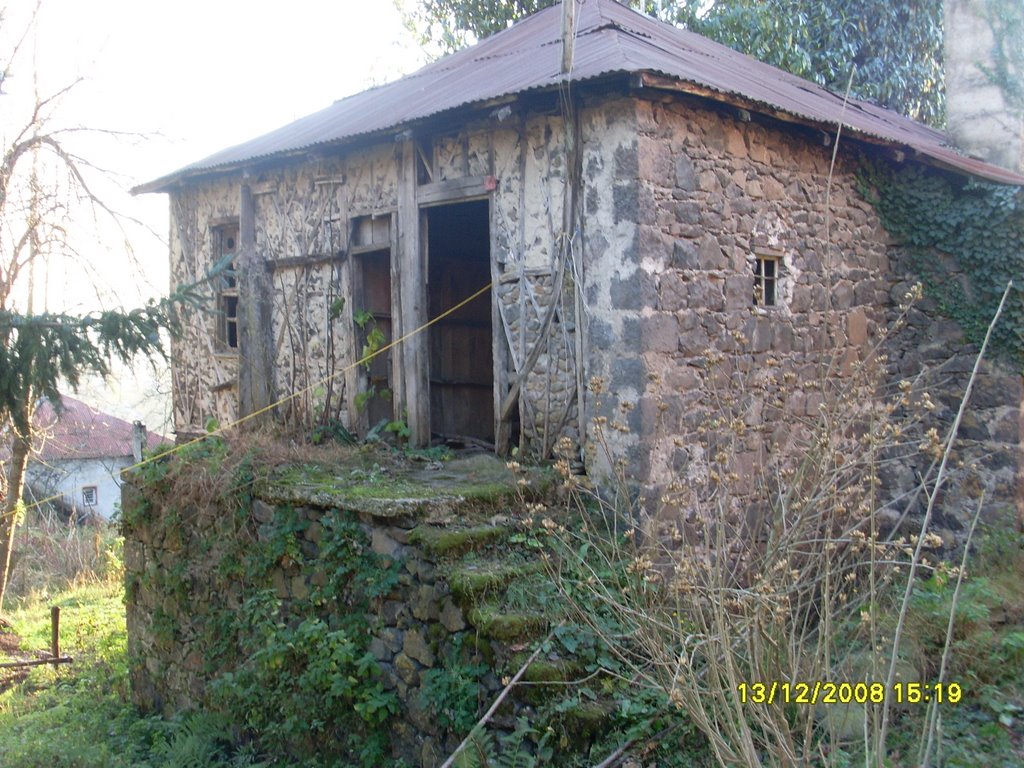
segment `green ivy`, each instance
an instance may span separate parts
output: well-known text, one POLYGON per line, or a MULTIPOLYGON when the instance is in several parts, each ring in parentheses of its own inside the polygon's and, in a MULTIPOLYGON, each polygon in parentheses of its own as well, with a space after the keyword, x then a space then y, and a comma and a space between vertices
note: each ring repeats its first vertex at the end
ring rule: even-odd
POLYGON ((926 294, 935 300, 943 315, 958 322, 969 341, 980 344, 1011 278, 1015 281, 1002 317, 993 333, 992 347, 996 354, 1024 371, 1024 191, 1018 187, 965 179, 956 175, 911 164, 896 169, 877 163, 869 163, 861 174, 862 191, 877 210, 887 231, 896 239, 909 258, 909 264, 921 278, 926 294), (958 274, 952 275, 944 259, 952 259, 958 274))

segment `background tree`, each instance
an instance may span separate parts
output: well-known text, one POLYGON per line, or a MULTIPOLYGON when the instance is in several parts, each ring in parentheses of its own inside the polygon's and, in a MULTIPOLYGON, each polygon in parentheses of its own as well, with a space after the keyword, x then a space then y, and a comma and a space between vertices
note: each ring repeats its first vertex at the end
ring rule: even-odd
MULTIPOLYGON (((73 150, 69 138, 86 130, 61 124, 56 118, 56 109, 75 83, 41 98, 33 84, 28 111, 19 118, 17 104, 0 112, 0 133, 3 143, 0 156, 0 434, 11 442, 6 472, 6 495, 0 508, 0 609, 6 592, 16 526, 22 511, 25 474, 32 447, 32 417, 37 400, 46 396, 59 411, 61 385, 76 390, 86 374, 109 375, 112 360, 128 362, 140 354, 151 357, 163 355, 161 331, 175 328, 175 302, 198 300, 194 285, 178 289, 173 297, 132 310, 117 309, 81 314, 34 310, 37 270, 41 272, 51 260, 98 260, 78 251, 74 238, 82 234, 75 221, 94 223, 99 218, 121 220, 94 190, 98 171, 73 150)), ((24 33, 16 37, 5 59, 0 60, 0 95, 10 100, 11 73, 36 20, 33 14, 24 33)), ((0 9, 0 30, 6 20, 0 9)))
MULTIPOLYGON (((944 116, 942 57, 942 0, 918 0, 908 3, 893 3, 889 0, 745 0, 716 0, 709 5, 705 0, 633 0, 627 4, 690 29, 758 59, 843 93, 852 74, 854 94, 928 123, 941 126, 944 116)), ((425 46, 446 53, 485 37, 538 10, 551 6, 561 0, 518 0, 510 3, 499 0, 395 0, 406 22, 425 46)))

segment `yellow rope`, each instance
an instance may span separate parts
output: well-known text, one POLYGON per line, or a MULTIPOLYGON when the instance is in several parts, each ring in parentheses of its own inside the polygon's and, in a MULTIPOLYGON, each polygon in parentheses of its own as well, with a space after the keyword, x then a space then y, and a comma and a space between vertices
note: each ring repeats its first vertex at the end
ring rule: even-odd
MULTIPOLYGON (((352 363, 344 368, 263 408, 170 449, 153 456, 148 457, 119 471, 122 474, 137 469, 153 461, 170 455, 266 413, 283 404, 310 391, 355 368, 366 363, 374 358, 424 331, 441 320, 455 312, 490 290, 493 285, 493 281, 471 295, 410 332, 352 363)), ((26 511, 62 497, 64 494, 58 494, 25 506, 26 511)))
POLYGON ((121 470, 122 474, 141 467, 153 461, 170 455, 266 413, 289 401, 325 384, 335 378, 367 362, 424 331, 441 320, 455 312, 490 290, 493 285, 493 280, 471 295, 410 332, 352 363, 344 368, 302 389, 296 391, 265 407, 223 426, 219 427, 160 454, 146 458, 139 462, 121 470))

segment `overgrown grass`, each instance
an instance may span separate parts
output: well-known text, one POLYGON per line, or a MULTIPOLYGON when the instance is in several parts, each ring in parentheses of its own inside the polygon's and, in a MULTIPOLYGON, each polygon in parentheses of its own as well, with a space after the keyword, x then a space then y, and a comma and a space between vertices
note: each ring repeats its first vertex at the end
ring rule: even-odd
POLYGON ((119 584, 107 582, 73 586, 46 599, 24 599, 9 615, 15 632, 21 637, 23 657, 49 646, 51 604, 62 608, 62 648, 75 662, 56 671, 51 668, 37 667, 22 681, 0 694, 0 753, 6 766, 125 766, 144 765, 158 731, 155 725, 141 719, 127 703, 129 699, 123 593, 119 584))
POLYGON ((192 714, 172 721, 156 716, 142 717, 130 703, 123 587, 119 582, 96 582, 74 585, 47 597, 24 598, 8 615, 15 633, 21 638, 22 650, 18 657, 32 657, 32 651, 48 648, 50 635, 50 606, 61 606, 62 648, 75 662, 56 671, 49 667, 39 667, 0 693, 0 764, 8 768, 166 768, 176 766, 248 766, 261 765, 250 751, 231 747, 230 725, 212 716, 192 714))

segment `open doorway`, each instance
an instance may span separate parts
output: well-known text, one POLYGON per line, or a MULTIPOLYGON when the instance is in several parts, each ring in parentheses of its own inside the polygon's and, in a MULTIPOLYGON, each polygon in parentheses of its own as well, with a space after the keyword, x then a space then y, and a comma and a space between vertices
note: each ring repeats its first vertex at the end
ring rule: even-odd
MULTIPOLYGON (((447 440, 467 437, 494 443, 494 402, 491 295, 486 292, 430 328, 430 376, 431 432, 447 440)), ((491 280, 490 261, 489 204, 487 199, 426 208, 429 312, 431 317, 437 316, 485 287, 491 280)))

